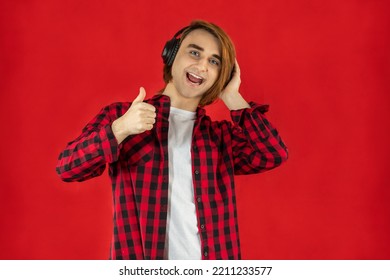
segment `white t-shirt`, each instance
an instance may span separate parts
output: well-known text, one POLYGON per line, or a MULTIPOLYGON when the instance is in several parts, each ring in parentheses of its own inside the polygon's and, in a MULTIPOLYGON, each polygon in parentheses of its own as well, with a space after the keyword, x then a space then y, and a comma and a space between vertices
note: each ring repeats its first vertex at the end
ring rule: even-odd
POLYGON ((175 260, 201 260, 201 246, 197 223, 196 211, 194 199, 194 191, 192 179, 191 150, 192 136, 196 113, 171 107, 169 119, 168 144, 169 168, 169 195, 167 223, 167 234, 165 250, 165 258, 175 260))

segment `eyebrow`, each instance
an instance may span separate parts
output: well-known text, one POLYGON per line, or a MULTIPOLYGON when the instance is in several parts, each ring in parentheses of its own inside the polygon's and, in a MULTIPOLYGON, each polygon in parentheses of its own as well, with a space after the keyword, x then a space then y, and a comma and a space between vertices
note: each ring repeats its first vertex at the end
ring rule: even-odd
MULTIPOLYGON (((193 48, 203 52, 204 50, 205 49, 195 44, 190 44, 186 47, 189 48, 193 48)), ((219 60, 222 61, 220 56, 216 54, 211 55, 219 60)))

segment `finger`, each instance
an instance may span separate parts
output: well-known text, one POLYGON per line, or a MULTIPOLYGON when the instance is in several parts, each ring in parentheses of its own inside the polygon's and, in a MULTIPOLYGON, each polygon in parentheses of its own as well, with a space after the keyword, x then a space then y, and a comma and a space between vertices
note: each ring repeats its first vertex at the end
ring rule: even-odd
POLYGON ((156 114, 153 112, 148 111, 144 111, 139 113, 139 117, 143 119, 154 119, 156 118, 156 114))
POLYGON ((239 65, 237 61, 237 59, 235 59, 235 71, 239 76, 240 74, 240 69, 239 65))
POLYGON ((143 102, 141 103, 139 103, 138 108, 142 110, 148 111, 149 113, 149 111, 154 113, 156 110, 156 109, 153 105, 143 102))
POLYGON ((151 123, 145 123, 142 125, 142 129, 140 130, 145 131, 153 129, 154 125, 151 123))
POLYGON ((145 119, 145 123, 148 124, 154 124, 156 120, 157 119, 149 117, 145 119))
POLYGON ((138 96, 134 99, 133 103, 139 103, 143 102, 144 98, 145 100, 146 93, 145 89, 142 87, 140 87, 140 90, 138 96))

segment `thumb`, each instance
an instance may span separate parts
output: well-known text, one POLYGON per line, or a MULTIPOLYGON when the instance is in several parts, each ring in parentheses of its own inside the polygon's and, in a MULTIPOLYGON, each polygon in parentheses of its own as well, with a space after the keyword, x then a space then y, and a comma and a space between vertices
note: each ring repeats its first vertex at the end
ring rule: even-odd
POLYGON ((144 88, 142 87, 140 87, 140 90, 138 96, 134 99, 133 103, 138 103, 143 102, 144 98, 145 100, 146 93, 144 88))

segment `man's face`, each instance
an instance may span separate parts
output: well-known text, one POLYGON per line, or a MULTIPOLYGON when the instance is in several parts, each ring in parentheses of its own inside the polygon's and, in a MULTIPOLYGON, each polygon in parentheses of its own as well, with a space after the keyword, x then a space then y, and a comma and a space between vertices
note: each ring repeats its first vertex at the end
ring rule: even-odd
POLYGON ((220 72, 221 64, 221 54, 219 42, 213 35, 206 31, 201 29, 196 29, 188 34, 183 40, 172 66, 172 81, 177 95, 181 97, 199 102, 204 93, 207 92, 216 81, 220 72))

